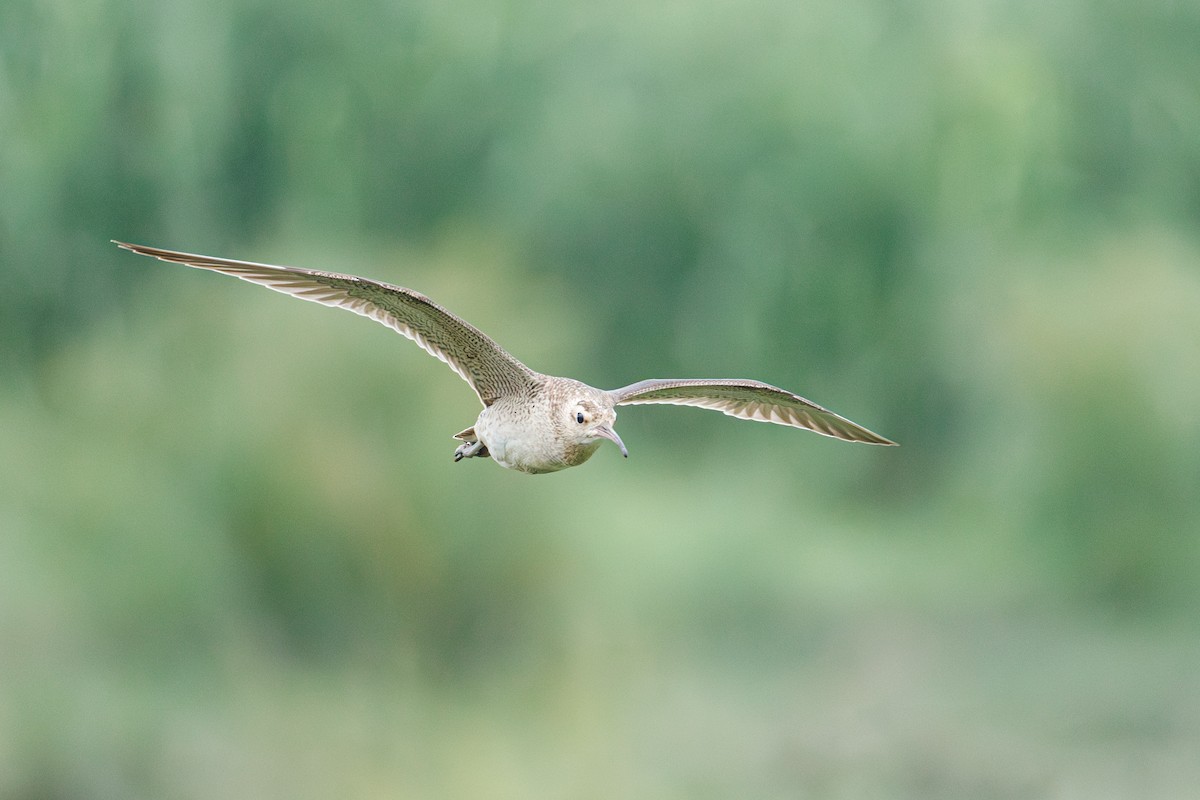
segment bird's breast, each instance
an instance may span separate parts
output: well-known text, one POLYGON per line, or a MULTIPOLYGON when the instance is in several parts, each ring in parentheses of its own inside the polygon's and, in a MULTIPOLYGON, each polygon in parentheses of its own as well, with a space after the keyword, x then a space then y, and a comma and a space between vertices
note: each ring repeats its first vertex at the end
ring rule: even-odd
POLYGON ((533 474, 553 472, 584 463, 600 445, 598 441, 585 444, 564 440, 550 423, 548 413, 536 413, 536 409, 508 408, 494 403, 481 413, 475 425, 476 436, 485 444, 492 459, 503 467, 533 474))
POLYGON ((498 403, 483 409, 475 425, 476 436, 485 444, 492 459, 503 467, 529 473, 549 472, 566 467, 561 463, 560 448, 548 425, 538 425, 538 415, 525 408, 508 408, 498 403))

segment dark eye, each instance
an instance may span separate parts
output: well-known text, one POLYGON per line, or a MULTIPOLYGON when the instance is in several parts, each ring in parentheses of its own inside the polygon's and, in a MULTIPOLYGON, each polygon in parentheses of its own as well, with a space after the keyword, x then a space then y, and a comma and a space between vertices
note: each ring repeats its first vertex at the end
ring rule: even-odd
POLYGON ((576 415, 576 420, 578 424, 584 424, 585 418, 583 412, 579 411, 576 415))

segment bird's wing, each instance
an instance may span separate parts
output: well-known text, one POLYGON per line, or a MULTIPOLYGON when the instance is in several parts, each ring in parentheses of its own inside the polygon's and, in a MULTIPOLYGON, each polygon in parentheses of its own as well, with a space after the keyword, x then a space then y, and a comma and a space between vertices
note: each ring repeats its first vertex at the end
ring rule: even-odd
POLYGON ((757 381, 733 379, 650 379, 609 392, 616 404, 668 404, 696 406, 721 411, 726 414, 745 419, 762 421, 802 428, 842 440, 891 446, 895 443, 801 397, 785 390, 757 381))
POLYGON ((506 393, 523 391, 537 375, 476 328, 419 293, 408 289, 349 275, 209 257, 114 241, 119 247, 165 261, 226 274, 302 299, 349 310, 385 325, 414 341, 429 353, 446 363, 472 387, 486 407, 506 393))

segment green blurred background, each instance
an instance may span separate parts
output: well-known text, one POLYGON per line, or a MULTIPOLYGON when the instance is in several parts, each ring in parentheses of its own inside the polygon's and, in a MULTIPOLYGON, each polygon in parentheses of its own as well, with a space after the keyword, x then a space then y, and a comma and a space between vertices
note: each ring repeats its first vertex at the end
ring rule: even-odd
POLYGON ((618 2, 307 0, 5 0, 0 7, 0 796, 7 798, 1172 798, 1193 796, 1200 779, 1200 10, 1196 2, 935 0, 618 2), (241 283, 117 251, 113 238, 217 255, 351 272, 417 288, 464 315, 536 369, 611 388, 650 376, 746 376, 789 387, 903 444, 875 449, 692 409, 626 408, 618 425, 632 458, 606 446, 583 469, 531 478, 479 461, 452 464, 452 434, 475 420, 476 398, 447 368, 381 326, 241 283))

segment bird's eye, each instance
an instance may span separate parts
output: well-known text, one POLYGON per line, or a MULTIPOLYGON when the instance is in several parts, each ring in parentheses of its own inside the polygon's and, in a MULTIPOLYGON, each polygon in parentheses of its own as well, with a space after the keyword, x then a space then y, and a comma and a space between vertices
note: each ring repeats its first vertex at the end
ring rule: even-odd
POLYGON ((585 417, 583 411, 578 411, 576 415, 576 422, 579 424, 583 424, 585 421, 585 417))

